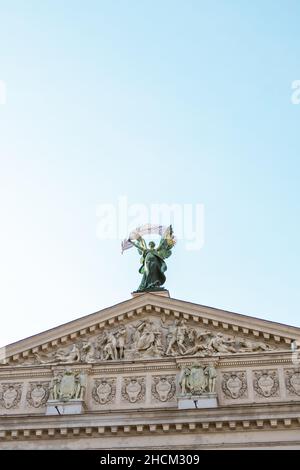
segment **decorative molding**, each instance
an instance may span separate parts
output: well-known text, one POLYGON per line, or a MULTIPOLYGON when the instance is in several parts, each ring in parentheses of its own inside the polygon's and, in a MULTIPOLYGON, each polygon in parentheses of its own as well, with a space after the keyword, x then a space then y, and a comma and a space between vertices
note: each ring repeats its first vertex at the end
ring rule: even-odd
POLYGON ((252 372, 253 376, 253 388, 256 393, 256 397, 260 398, 279 397, 279 387, 278 370, 260 370, 252 372))
POLYGON ((146 388, 145 385, 145 377, 124 377, 122 381, 122 386, 121 393, 123 401, 128 403, 139 403, 144 401, 146 388))
POLYGON ((105 405, 113 403, 115 401, 116 391, 116 378, 103 378, 99 379, 94 379, 94 385, 92 391, 92 395, 94 402, 101 405, 105 405))
POLYGON ((21 399, 22 391, 22 383, 10 382, 8 383, 2 383, 1 385, 0 398, 0 406, 4 408, 9 409, 16 408, 19 404, 21 399))
POLYGON ((166 376, 168 375, 161 375, 157 376, 153 376, 152 378, 151 391, 153 400, 159 402, 166 402, 171 401, 175 399, 176 387, 176 376, 174 375, 166 376))
POLYGON ((231 399, 246 398, 248 397, 247 388, 247 380, 246 371, 233 371, 222 374, 222 390, 225 397, 231 399))
POLYGON ((285 382, 287 391, 290 396, 300 396, 300 368, 296 369, 284 370, 285 376, 285 382))
POLYGON ((26 396, 27 401, 28 405, 32 407, 37 408, 43 407, 46 403, 49 397, 50 391, 50 382, 31 382, 28 384, 28 388, 26 396))
MULTIPOLYGON (((219 360, 219 365, 220 367, 249 366, 265 366, 272 365, 291 364, 292 366, 292 357, 284 359, 277 358, 273 358, 271 354, 273 353, 269 353, 270 357, 267 359, 245 360, 239 360, 238 358, 235 360, 226 361, 221 358, 219 360)), ((282 353, 287 353, 283 351, 282 351, 282 353)))

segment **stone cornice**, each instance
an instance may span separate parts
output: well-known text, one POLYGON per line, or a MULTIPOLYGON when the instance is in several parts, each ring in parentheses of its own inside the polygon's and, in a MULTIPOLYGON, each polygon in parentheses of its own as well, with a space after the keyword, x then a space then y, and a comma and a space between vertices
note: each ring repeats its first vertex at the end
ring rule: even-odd
POLYGON ((291 404, 283 403, 276 405, 243 405, 227 407, 218 407, 218 409, 194 410, 179 411, 178 409, 137 411, 107 412, 88 413, 80 416, 37 416, 23 417, 21 422, 19 416, 0 418, 0 440, 56 438, 115 436, 121 437, 130 434, 136 435, 141 434, 145 435, 155 433, 161 434, 170 433, 234 432, 244 430, 267 430, 300 429, 300 402, 291 404))

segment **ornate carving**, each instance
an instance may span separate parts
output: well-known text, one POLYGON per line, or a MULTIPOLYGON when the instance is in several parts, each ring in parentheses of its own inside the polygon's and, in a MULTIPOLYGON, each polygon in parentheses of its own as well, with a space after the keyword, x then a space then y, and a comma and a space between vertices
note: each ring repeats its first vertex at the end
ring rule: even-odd
POLYGON ((205 392, 211 393, 215 393, 216 379, 217 375, 216 370, 213 364, 209 364, 209 365, 205 367, 200 365, 194 364, 193 366, 184 368, 181 372, 179 380, 179 384, 181 388, 181 395, 193 394, 194 395, 200 395, 205 392))
POLYGON ((131 377, 129 378, 124 378, 123 380, 122 393, 123 400, 132 403, 140 402, 144 400, 145 396, 145 378, 143 377, 131 377))
POLYGON ((231 399, 244 398, 247 396, 247 387, 246 372, 240 371, 234 371, 232 372, 224 373, 222 381, 222 390, 225 396, 231 399))
POLYGON ((293 369, 291 370, 286 370, 285 373, 285 379, 286 387, 290 395, 296 395, 300 396, 300 369, 293 369))
POLYGON ((167 320, 153 315, 149 318, 117 325, 119 327, 110 327, 99 335, 88 340, 78 342, 55 351, 46 353, 32 354, 23 360, 23 364, 51 364, 62 363, 66 364, 75 363, 96 363, 94 362, 128 359, 128 360, 169 356, 187 356, 204 357, 227 354, 246 353, 260 351, 269 351, 276 348, 267 344, 242 337, 226 335, 221 332, 204 329, 193 324, 184 319, 177 319, 167 320))
POLYGON ((216 391, 216 386, 217 372, 213 364, 211 363, 204 369, 204 373, 207 377, 207 388, 209 393, 215 393, 216 391))
POLYGON ((277 372, 276 370, 261 370, 259 371, 253 371, 254 378, 253 382, 253 386, 257 396, 262 396, 266 398, 270 397, 279 396, 279 382, 277 372))
POLYGON ((164 402, 171 401, 174 397, 176 391, 175 376, 155 376, 154 378, 153 376, 152 389, 152 397, 158 401, 164 402))
POLYGON ((87 382, 86 374, 82 372, 66 369, 62 374, 58 374, 52 379, 51 390, 51 398, 54 400, 68 401, 72 399, 83 400, 85 394, 87 382))
POLYGON ((20 401, 22 392, 22 384, 18 383, 4 383, 6 384, 2 384, 2 389, 0 393, 0 405, 5 408, 7 409, 16 408, 20 401))
POLYGON ((81 362, 88 363, 92 363, 96 361, 96 349, 94 343, 90 341, 86 341, 82 344, 80 358, 81 362))
POLYGON ((94 386, 92 392, 92 396, 95 402, 102 405, 111 403, 114 401, 116 392, 116 379, 112 378, 104 378, 102 379, 96 379, 94 382, 94 386))
POLYGON ((274 350, 275 348, 266 343, 253 341, 248 339, 236 337, 235 342, 236 346, 238 350, 234 352, 250 352, 263 351, 267 351, 274 350))
POLYGON ((41 407, 45 405, 49 397, 50 389, 49 385, 50 386, 49 382, 33 382, 29 383, 29 388, 26 395, 27 401, 29 405, 35 408, 37 408, 41 407))
POLYGON ((186 324, 186 320, 182 319, 184 320, 178 321, 180 320, 175 320, 174 324, 169 327, 169 331, 167 335, 168 344, 166 352, 166 355, 178 355, 178 354, 182 355, 186 353, 186 344, 185 344, 188 334, 188 330, 186 324))
POLYGON ((161 356, 163 352, 163 349, 161 341, 161 332, 158 326, 150 319, 146 319, 136 327, 134 335, 134 339, 133 348, 143 356, 161 356))

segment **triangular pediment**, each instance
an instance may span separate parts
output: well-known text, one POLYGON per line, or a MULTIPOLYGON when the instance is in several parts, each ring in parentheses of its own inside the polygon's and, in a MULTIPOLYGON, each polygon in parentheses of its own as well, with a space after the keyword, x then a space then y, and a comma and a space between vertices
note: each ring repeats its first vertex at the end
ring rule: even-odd
POLYGON ((60 362, 95 362, 104 360, 139 359, 168 356, 205 356, 221 354, 248 353, 261 351, 268 352, 279 350, 289 350, 293 340, 300 340, 300 328, 290 326, 179 300, 150 293, 146 293, 126 301, 9 345, 5 349, 5 359, 2 363, 19 365, 60 362))

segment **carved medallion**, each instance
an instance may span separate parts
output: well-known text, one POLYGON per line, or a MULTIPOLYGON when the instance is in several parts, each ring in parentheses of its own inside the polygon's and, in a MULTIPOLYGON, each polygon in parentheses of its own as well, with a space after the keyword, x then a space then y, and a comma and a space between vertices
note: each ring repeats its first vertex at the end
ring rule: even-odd
POLYGON ((285 377, 286 387, 290 395, 296 395, 300 396, 300 369, 294 369, 292 370, 286 370, 285 373, 285 377))
POLYGON ((2 389, 0 393, 0 405, 5 408, 8 409, 15 408, 18 404, 20 402, 22 391, 22 385, 19 383, 9 383, 7 384, 2 384, 2 389))
POLYGON ((123 400, 132 403, 140 402, 144 400, 145 394, 145 379, 142 377, 133 377, 131 378, 124 378, 123 380, 122 393, 123 400))
POLYGON ((243 398, 247 396, 247 387, 246 372, 237 372, 233 371, 235 372, 224 373, 222 383, 222 389, 225 396, 232 399, 243 398))
POLYGON ((266 398, 271 397, 278 396, 279 388, 279 382, 277 374, 277 371, 273 370, 263 370, 261 371, 253 371, 254 376, 253 385, 255 391, 257 396, 262 396, 266 398))
POLYGON ((92 396, 95 402, 102 405, 112 403, 114 400, 116 392, 116 379, 109 378, 105 378, 103 379, 98 379, 94 381, 94 386, 92 392, 92 396))
POLYGON ((37 408, 41 407, 45 405, 49 397, 49 382, 34 382, 29 384, 29 388, 27 392, 27 396, 26 396, 28 404, 33 407, 37 408))
POLYGON ((175 380, 176 376, 155 376, 157 377, 153 377, 152 388, 152 397, 158 401, 164 402, 171 401, 173 398, 175 394, 176 389, 175 380))

